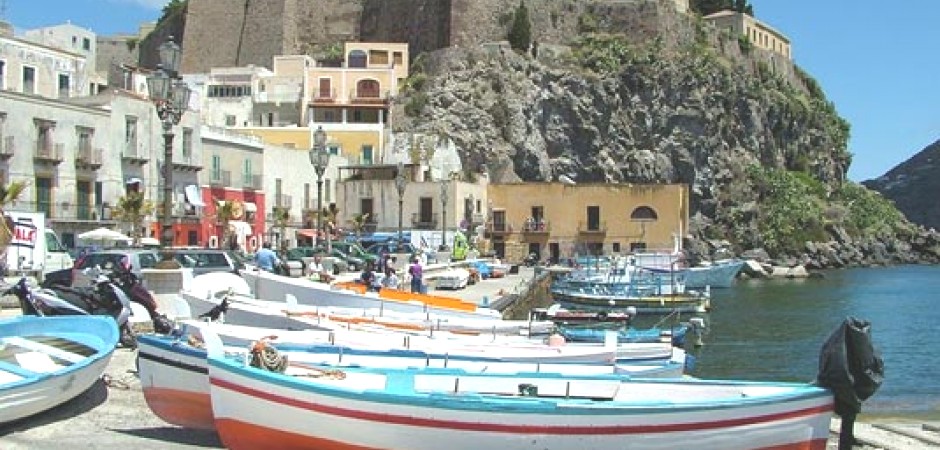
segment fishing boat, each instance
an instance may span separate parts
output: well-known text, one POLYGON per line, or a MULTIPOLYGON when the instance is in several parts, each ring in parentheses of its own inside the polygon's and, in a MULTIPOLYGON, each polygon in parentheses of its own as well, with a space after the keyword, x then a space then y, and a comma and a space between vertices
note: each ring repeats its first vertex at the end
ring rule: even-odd
POLYGON ((109 362, 119 337, 119 332, 113 318, 100 316, 61 316, 51 317, 22 316, 0 320, 0 399, 0 424, 16 421, 53 408, 85 392, 100 378, 109 362))
POLYGON ((716 261, 708 265, 692 267, 683 269, 684 273, 686 286, 690 288, 704 288, 707 286, 713 288, 727 288, 732 286, 737 275, 746 261, 735 259, 716 261))
POLYGON ((580 376, 543 373, 492 374, 449 369, 384 369, 354 368, 334 370, 287 368, 283 373, 252 367, 241 358, 226 357, 221 340, 207 333, 211 402, 216 428, 224 445, 231 450, 264 448, 275 442, 280 449, 363 449, 418 450, 499 448, 504 449, 638 449, 689 448, 724 450, 775 449, 826 449, 834 398, 828 390, 806 384, 732 381, 674 380, 644 380, 612 375, 580 376))
POLYGON ((368 292, 356 291, 344 285, 337 283, 329 285, 300 278, 291 278, 273 274, 263 271, 244 271, 241 276, 247 281, 252 293, 258 298, 271 299, 282 299, 289 294, 297 298, 300 304, 311 306, 333 306, 359 308, 381 308, 391 311, 411 313, 428 313, 445 314, 456 317, 475 318, 498 318, 502 316, 498 311, 456 298, 408 292, 403 290, 383 289, 379 292, 368 292))
POLYGON ((628 287, 621 287, 609 285, 578 286, 553 286, 551 290, 553 300, 565 308, 576 310, 615 312, 624 311, 630 308, 638 314, 664 314, 673 312, 692 313, 705 313, 711 308, 710 293, 708 289, 704 291, 670 295, 648 295, 637 292, 628 287))
POLYGON ((354 347, 342 344, 347 341, 334 335, 329 342, 317 341, 315 332, 260 329, 227 325, 188 322, 174 336, 144 335, 139 337, 138 358, 139 374, 145 399, 151 411, 167 423, 187 428, 214 429, 214 422, 209 395, 209 384, 205 351, 201 344, 206 329, 226 342, 226 354, 244 356, 253 343, 268 339, 276 334, 276 345, 292 365, 319 366, 356 366, 394 368, 418 367, 437 368, 456 368, 473 372, 551 372, 582 375, 625 374, 644 377, 682 377, 685 361, 684 352, 678 351, 668 360, 615 364, 610 362, 578 363, 506 360, 455 353, 432 353, 405 347, 379 348, 354 347))

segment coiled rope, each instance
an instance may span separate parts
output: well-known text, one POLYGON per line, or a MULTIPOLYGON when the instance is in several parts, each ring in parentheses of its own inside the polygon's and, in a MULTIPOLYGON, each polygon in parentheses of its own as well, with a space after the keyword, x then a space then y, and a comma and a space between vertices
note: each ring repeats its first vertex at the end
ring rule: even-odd
POLYGON ((249 365, 270 371, 280 373, 284 373, 288 365, 288 360, 287 355, 283 355, 271 344, 266 337, 260 340, 253 342, 250 348, 250 356, 249 365))

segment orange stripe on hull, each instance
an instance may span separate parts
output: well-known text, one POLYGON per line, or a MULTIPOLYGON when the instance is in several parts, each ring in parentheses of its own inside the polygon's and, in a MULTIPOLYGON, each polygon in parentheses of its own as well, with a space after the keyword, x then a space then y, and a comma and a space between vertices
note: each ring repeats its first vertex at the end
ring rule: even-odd
MULTIPOLYGON (((457 298, 427 294, 413 293, 409 291, 390 289, 381 289, 379 292, 379 297, 384 299, 402 302, 410 302, 417 301, 426 305, 457 310, 460 311, 472 312, 477 310, 477 304, 457 298)), ((366 290, 364 286, 355 282, 347 282, 343 283, 335 283, 335 285, 345 289, 349 289, 361 294, 365 294, 366 290)))
POLYGON ((153 413, 165 422, 185 428, 215 430, 215 425, 210 394, 163 388, 145 388, 143 391, 146 402, 153 413))
POLYGON ((827 450, 827 439, 816 439, 806 442, 793 443, 761 448, 760 450, 827 450))
POLYGON ((327 439, 313 437, 285 431, 273 429, 230 419, 217 419, 215 425, 223 444, 228 450, 261 450, 265 449, 290 450, 380 450, 382 449, 354 445, 327 439))

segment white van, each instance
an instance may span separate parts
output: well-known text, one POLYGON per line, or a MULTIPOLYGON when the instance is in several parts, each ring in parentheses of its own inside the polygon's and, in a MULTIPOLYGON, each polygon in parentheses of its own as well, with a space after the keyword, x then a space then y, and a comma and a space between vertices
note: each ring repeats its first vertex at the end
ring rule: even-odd
POLYGON ((10 243, 6 249, 6 276, 32 276, 41 281, 45 274, 59 270, 72 268, 74 262, 67 250, 61 243, 54 231, 45 227, 45 214, 41 212, 27 212, 5 211, 12 223, 11 231, 13 235, 10 243))

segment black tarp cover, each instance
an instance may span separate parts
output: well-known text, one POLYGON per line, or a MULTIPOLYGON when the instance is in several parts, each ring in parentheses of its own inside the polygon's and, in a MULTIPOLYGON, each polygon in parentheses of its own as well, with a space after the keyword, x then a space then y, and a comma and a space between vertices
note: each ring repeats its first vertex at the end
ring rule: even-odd
POLYGON ((867 321, 849 316, 830 336, 823 345, 821 350, 816 385, 832 389, 835 399, 835 412, 842 417, 848 414, 855 415, 861 411, 861 404, 876 392, 882 383, 884 375, 884 364, 879 352, 874 346, 871 339, 871 324, 867 321))

